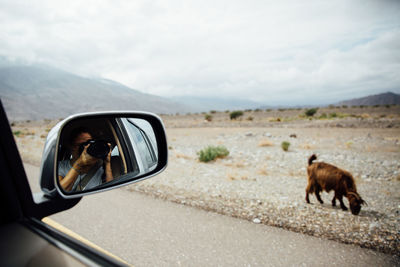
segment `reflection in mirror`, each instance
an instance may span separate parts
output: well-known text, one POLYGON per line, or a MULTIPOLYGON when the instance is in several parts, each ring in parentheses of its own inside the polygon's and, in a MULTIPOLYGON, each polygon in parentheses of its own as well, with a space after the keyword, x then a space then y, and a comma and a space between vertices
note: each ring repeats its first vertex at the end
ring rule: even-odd
POLYGON ((99 188, 105 188, 134 178, 149 173, 157 167, 158 161, 158 149, 155 134, 152 126, 147 120, 136 118, 118 118, 108 117, 106 118, 89 118, 73 120, 64 127, 61 134, 59 144, 59 149, 57 155, 57 170, 58 184, 60 189, 67 193, 82 192, 99 188))

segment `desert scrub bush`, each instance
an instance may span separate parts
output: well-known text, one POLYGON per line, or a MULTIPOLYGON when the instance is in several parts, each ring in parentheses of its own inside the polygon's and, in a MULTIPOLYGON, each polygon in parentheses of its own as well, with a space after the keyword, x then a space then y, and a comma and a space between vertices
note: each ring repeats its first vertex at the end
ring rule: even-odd
POLYGON ((205 120, 209 122, 212 121, 212 117, 213 119, 212 115, 208 114, 205 114, 204 119, 205 117, 205 120))
POLYGON ((199 156, 199 160, 202 162, 208 162, 213 160, 217 158, 223 158, 229 155, 229 153, 228 149, 224 146, 209 146, 204 149, 200 151, 197 153, 199 156))
POLYGON ((334 113, 330 113, 329 116, 331 118, 336 118, 337 117, 337 113, 333 112, 334 113))
POLYGON ((290 144, 291 143, 287 141, 283 141, 281 144, 281 146, 284 151, 288 151, 290 144))
POLYGON ((349 141, 345 143, 346 148, 349 149, 352 147, 353 143, 352 141, 349 141))
POLYGON ((216 110, 211 110, 210 112, 211 114, 215 114, 216 112, 216 110))
POLYGON ((320 119, 326 119, 327 118, 327 114, 326 113, 322 113, 319 118, 320 119))
POLYGON ((249 121, 253 121, 254 118, 251 116, 250 116, 246 119, 249 121))
POLYGON ((260 141, 258 145, 260 147, 264 147, 273 146, 273 144, 270 140, 266 139, 264 139, 260 141))
POLYGON ((239 118, 241 116, 243 116, 243 111, 234 111, 230 113, 230 118, 231 120, 239 118))
POLYGON ((359 116, 363 119, 366 119, 371 118, 371 115, 367 113, 364 113, 359 116))
POLYGON ((13 134, 17 137, 18 137, 23 133, 20 131, 14 131, 13 134))
POLYGON ((305 111, 305 115, 308 117, 311 117, 317 112, 318 108, 310 108, 312 109, 308 109, 305 111))

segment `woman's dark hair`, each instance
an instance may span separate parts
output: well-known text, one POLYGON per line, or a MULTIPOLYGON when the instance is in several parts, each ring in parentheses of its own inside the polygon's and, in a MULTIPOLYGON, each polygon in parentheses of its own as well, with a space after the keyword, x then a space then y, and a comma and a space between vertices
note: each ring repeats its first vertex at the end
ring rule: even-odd
POLYGON ((72 145, 75 139, 82 133, 89 133, 93 138, 93 136, 91 132, 88 128, 84 127, 79 127, 72 130, 69 136, 68 142, 71 146, 72 145))

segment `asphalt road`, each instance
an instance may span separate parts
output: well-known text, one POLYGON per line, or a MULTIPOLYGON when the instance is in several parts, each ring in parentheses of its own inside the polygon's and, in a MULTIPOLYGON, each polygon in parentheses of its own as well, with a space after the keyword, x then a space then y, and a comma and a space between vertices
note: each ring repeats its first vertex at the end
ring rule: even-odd
MULTIPOLYGON (((291 232, 277 228, 258 224, 152 198, 142 194, 129 192, 123 189, 118 189, 84 197, 77 206, 67 211, 53 215, 50 218, 119 257, 136 266, 400 266, 399 258, 354 246, 291 232)), ((39 190, 38 183, 39 168, 25 163, 25 168, 32 188, 34 192, 39 190)))

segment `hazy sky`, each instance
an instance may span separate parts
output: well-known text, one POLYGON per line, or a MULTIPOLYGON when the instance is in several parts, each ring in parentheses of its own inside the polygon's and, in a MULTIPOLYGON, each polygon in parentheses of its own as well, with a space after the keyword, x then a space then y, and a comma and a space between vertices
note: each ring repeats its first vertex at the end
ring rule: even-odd
POLYGON ((87 76, 99 76, 115 80, 141 91, 164 96, 175 96, 188 95, 244 98, 270 104, 312 104, 316 102, 324 104, 350 98, 389 91, 400 93, 400 1, 368 0, 302 1, 234 1, 230 0, 176 1, 86 1, 79 0, 57 1, 8 1, 0 0, 0 54, 11 58, 43 63, 87 76))

